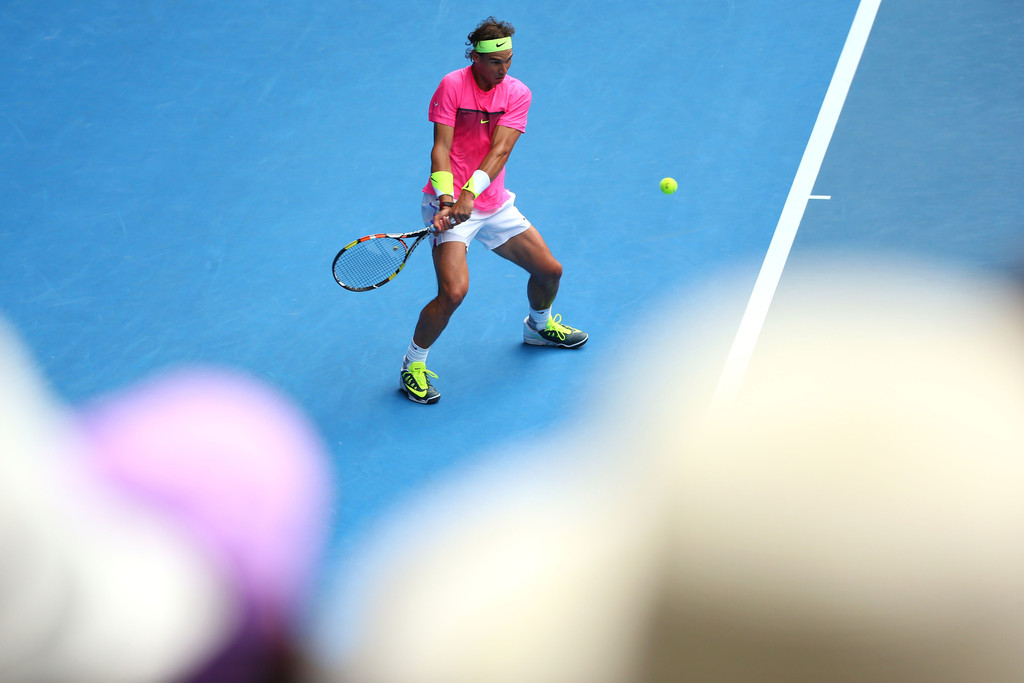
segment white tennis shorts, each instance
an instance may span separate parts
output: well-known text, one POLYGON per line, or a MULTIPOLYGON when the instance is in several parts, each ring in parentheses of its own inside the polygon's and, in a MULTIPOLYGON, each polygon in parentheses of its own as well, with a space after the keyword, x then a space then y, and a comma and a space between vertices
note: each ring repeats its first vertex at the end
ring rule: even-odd
MULTIPOLYGON (((473 210, 470 219, 446 231, 431 236, 433 245, 455 241, 463 242, 467 249, 471 240, 476 239, 488 249, 493 250, 530 227, 530 223, 514 205, 515 194, 510 192, 510 198, 499 208, 493 212, 485 213, 473 210)), ((424 224, 429 228, 440 206, 435 195, 428 193, 423 193, 421 208, 424 224)))

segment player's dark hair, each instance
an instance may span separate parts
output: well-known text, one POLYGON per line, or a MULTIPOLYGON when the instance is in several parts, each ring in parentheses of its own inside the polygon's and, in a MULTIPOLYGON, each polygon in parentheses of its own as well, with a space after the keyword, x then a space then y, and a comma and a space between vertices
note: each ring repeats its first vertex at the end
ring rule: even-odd
POLYGON ((466 57, 469 58, 474 50, 473 45, 479 41, 509 37, 515 33, 515 29, 510 23, 497 20, 495 17, 491 16, 482 21, 467 37, 467 44, 469 47, 466 51, 466 57))

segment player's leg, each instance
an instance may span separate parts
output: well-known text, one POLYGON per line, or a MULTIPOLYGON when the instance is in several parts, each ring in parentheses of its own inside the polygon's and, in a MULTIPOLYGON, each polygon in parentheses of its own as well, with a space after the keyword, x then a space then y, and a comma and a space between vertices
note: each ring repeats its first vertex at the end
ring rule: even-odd
POLYGON ((589 337, 586 333, 562 323, 560 316, 550 316, 550 310, 558 291, 562 272, 562 265, 553 255, 540 233, 530 224, 527 229, 515 235, 493 250, 497 254, 526 270, 530 275, 527 286, 527 295, 530 307, 530 314, 524 321, 524 342, 531 345, 554 346, 565 348, 578 348, 586 342, 589 337))
POLYGON ((454 312, 465 298, 469 284, 468 262, 466 257, 467 245, 459 240, 437 244, 432 251, 438 287, 438 294, 422 309, 416 325, 412 341, 404 359, 400 376, 402 389, 410 400, 419 403, 431 404, 439 401, 440 395, 429 379, 437 376, 426 368, 426 357, 429 349, 444 330, 454 312))
POLYGON ((447 325, 451 317, 464 299, 468 291, 469 277, 466 245, 460 241, 443 242, 434 248, 432 254, 437 278, 438 290, 437 296, 422 309, 415 331, 413 339, 415 343, 423 348, 428 348, 435 342, 447 325))
POLYGON ((512 237, 500 246, 495 248, 494 252, 526 270, 530 275, 527 287, 527 296, 532 309, 550 309, 557 294, 562 273, 562 266, 554 257, 540 233, 531 224, 527 229, 512 237))

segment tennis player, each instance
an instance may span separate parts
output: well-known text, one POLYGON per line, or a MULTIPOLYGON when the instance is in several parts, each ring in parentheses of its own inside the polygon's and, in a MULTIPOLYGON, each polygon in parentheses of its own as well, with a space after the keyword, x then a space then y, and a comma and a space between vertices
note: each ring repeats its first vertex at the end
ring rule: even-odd
POLYGON ((425 367, 429 347, 437 340, 468 291, 469 279, 467 253, 470 241, 476 239, 492 251, 529 272, 527 294, 530 310, 524 321, 524 343, 575 349, 587 342, 588 334, 562 323, 560 315, 550 315, 563 270, 534 226, 514 206, 515 195, 505 188, 505 164, 520 135, 525 131, 532 92, 521 82, 508 74, 513 54, 513 26, 489 16, 468 37, 467 55, 472 65, 446 74, 430 101, 429 119, 434 125, 430 180, 423 189, 422 210, 425 225, 434 227, 432 255, 438 282, 438 294, 422 310, 402 365, 401 385, 410 400, 429 405, 439 400, 440 394, 429 380, 438 376, 425 367))

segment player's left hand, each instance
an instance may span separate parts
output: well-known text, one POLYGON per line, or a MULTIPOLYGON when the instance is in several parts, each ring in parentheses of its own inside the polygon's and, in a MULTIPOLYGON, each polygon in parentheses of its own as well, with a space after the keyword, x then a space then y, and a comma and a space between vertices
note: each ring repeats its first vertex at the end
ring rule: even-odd
POLYGON ((475 204, 475 198, 471 192, 467 191, 463 191, 459 195, 453 207, 450 207, 451 216, 455 219, 455 226, 469 220, 475 204))

